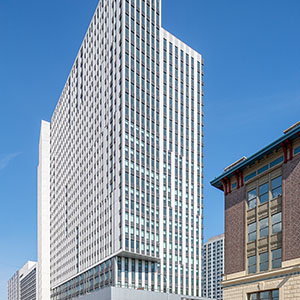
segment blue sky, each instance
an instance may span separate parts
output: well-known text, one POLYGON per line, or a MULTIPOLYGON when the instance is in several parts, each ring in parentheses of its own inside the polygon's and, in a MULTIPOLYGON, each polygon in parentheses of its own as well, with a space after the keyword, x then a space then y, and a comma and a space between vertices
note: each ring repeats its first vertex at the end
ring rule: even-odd
MULTIPOLYGON (((183 0, 163 0, 163 27, 204 55, 205 63, 205 211, 205 239, 223 232, 223 194, 209 186, 209 181, 221 173, 223 168, 244 155, 250 155, 281 135, 282 131, 300 119, 300 1, 296 0, 183 0)), ((36 169, 38 162, 38 146, 40 119, 49 120, 58 99, 98 0, 54 0, 50 1, 30 0, 0 0, 0 197, 1 204, 0 217, 0 299, 6 299, 6 280, 28 260, 36 260, 36 169)))

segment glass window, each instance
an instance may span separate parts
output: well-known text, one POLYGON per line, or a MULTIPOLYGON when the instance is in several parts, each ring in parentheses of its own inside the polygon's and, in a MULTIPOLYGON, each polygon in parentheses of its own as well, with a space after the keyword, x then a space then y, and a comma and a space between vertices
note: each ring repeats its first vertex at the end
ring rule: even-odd
POLYGON ((269 201, 269 183, 266 183, 260 186, 259 187, 259 196, 260 202, 261 204, 269 201))
POLYGON ((131 269, 132 273, 132 283, 136 282, 135 281, 135 261, 136 260, 132 259, 132 265, 131 269))
POLYGON ((269 291, 265 291, 267 292, 261 292, 259 296, 260 296, 259 299, 262 300, 269 300, 269 293, 270 295, 269 291))
MULTIPOLYGON (((250 256, 252 257, 248 257, 248 272, 249 274, 254 273, 256 273, 256 256, 250 256)), ((254 297, 253 299, 255 299, 254 297)))
POLYGON ((142 274, 143 270, 142 265, 142 261, 139 261, 138 268, 139 280, 142 280, 142 274))
POLYGON ((248 242, 255 241, 256 239, 256 222, 253 223, 249 225, 248 226, 248 242))
POLYGON ((256 207, 256 189, 249 191, 248 194, 248 209, 252 209, 252 208, 256 207))
POLYGON ((118 277, 120 281, 121 277, 121 273, 122 265, 121 259, 122 258, 118 257, 118 277))
POLYGON ((269 235, 269 225, 268 218, 265 218, 259 221, 260 229, 259 227, 260 234, 260 238, 261 238, 265 237, 269 235))
POLYGON ((271 168, 277 165, 282 162, 283 162, 284 158, 283 160, 283 156, 280 157, 272 162, 270 164, 270 168, 271 168))
POLYGON ((260 168, 257 172, 257 174, 260 174, 266 171, 267 169, 268 171, 269 165, 265 165, 264 167, 260 168))
POLYGON ((267 251, 266 253, 264 253, 260 254, 260 271, 266 271, 270 268, 268 266, 269 264, 269 255, 267 251))
POLYGON ((258 299, 258 294, 256 293, 254 293, 250 295, 249 300, 258 300, 259 298, 258 299))
POLYGON ((268 291, 253 293, 249 295, 249 300, 279 300, 279 290, 274 290, 272 291, 268 291))
POLYGON ((298 154, 299 152, 300 154, 300 146, 294 149, 294 155, 298 154))
POLYGON ((281 267, 282 257, 282 249, 277 249, 272 251, 272 269, 280 268, 281 267))
POLYGON ((272 300, 279 300, 279 290, 275 290, 273 291, 272 292, 272 300))
POLYGON ((246 182, 256 176, 256 171, 250 174, 245 177, 245 182, 246 182))
POLYGON ((272 191, 272 199, 276 198, 282 195, 282 177, 280 176, 276 178, 271 181, 272 191))
POLYGON ((282 231, 282 212, 281 212, 279 213, 278 213, 272 216, 272 234, 274 234, 282 231))

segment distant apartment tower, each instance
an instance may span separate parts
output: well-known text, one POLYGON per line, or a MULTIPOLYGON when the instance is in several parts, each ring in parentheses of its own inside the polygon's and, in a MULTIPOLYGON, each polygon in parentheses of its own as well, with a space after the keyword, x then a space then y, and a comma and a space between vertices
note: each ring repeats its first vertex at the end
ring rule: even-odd
POLYGON ((300 122, 284 132, 282 136, 247 159, 243 159, 225 169, 224 173, 212 181, 211 184, 225 193, 225 273, 223 283, 223 300, 296 300, 300 299, 300 208, 300 122))
MULTIPOLYGON (((200 55, 161 27, 161 0, 104 0, 99 2, 51 120, 49 136, 50 162, 39 162, 49 166, 50 171, 40 173, 38 186, 50 187, 49 199, 41 194, 39 201, 50 203, 50 286, 52 299, 63 300, 90 293, 107 286, 157 291, 197 298, 201 296, 202 199, 203 135, 202 87, 203 63, 200 55)), ((48 159, 47 144, 44 158, 48 159)), ((43 224, 43 218, 38 222, 43 224)))
POLYGON ((19 271, 16 272, 8 282, 8 300, 37 300, 37 262, 28 261, 19 271))
POLYGON ((219 300, 223 299, 222 289, 221 282, 223 277, 224 269, 224 233, 215 237, 209 239, 208 242, 203 245, 202 260, 202 297, 213 298, 219 300))

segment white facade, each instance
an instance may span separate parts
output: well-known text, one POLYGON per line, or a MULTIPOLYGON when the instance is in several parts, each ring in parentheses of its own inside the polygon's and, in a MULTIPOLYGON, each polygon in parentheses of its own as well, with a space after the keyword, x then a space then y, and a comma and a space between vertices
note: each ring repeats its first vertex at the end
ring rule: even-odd
POLYGON ((161 179, 160 192, 162 198, 159 206, 165 208, 160 210, 162 223, 160 238, 162 265, 161 263, 162 286, 167 286, 167 290, 184 295, 201 296, 201 256, 202 234, 202 169, 203 165, 202 160, 203 156, 202 147, 203 126, 202 117, 202 62, 200 54, 196 52, 165 30, 161 28, 161 42, 160 55, 161 59, 160 118, 160 143, 163 151, 160 151, 160 175, 161 179))
POLYGON ((50 276, 53 299, 65 299, 87 293, 108 285, 159 291, 197 297, 201 295, 202 195, 202 135, 202 59, 200 55, 161 27, 161 0, 104 0, 99 3, 51 120, 50 143, 50 276))
POLYGON ((20 286, 19 294, 20 300, 37 300, 37 263, 35 262, 29 261, 20 269, 19 274, 19 288, 20 286))
POLYGON ((37 263, 29 260, 26 264, 11 277, 8 282, 8 300, 36 300, 37 288, 37 263))
POLYGON ((19 300, 19 277, 18 270, 8 281, 7 299, 8 300, 19 300))
POLYGON ((38 206, 37 210, 38 214, 38 235, 37 239, 38 243, 38 247, 37 251, 38 257, 38 289, 37 296, 38 300, 50 300, 50 123, 42 120, 41 125, 39 147, 39 156, 38 175, 38 206))
POLYGON ((218 300, 223 300, 223 293, 221 283, 224 272, 224 233, 208 240, 208 242, 204 244, 203 249, 203 264, 202 287, 202 297, 214 298, 218 300))
MULTIPOLYGON (((100 300, 98 299, 105 300, 142 300, 140 299, 147 300, 181 300, 180 295, 163 293, 161 292, 155 292, 142 290, 132 289, 126 289, 118 287, 107 287, 98 291, 87 295, 81 296, 74 300, 100 300)), ((211 300, 210 298, 206 300, 211 300)))

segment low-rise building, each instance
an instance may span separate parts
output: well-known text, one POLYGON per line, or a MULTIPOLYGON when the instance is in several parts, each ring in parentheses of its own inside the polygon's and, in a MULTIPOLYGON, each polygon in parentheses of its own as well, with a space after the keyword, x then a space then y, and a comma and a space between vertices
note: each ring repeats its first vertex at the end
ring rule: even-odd
POLYGON ((225 192, 225 274, 223 280, 223 300, 254 300, 258 299, 279 300, 300 300, 300 294, 300 147, 300 122, 285 131, 284 135, 247 159, 245 158, 225 169, 224 173, 212 181, 211 185, 225 192))
POLYGON ((29 261, 8 280, 8 300, 37 300, 37 263, 35 262, 29 261))
POLYGON ((19 300, 19 271, 17 271, 8 281, 7 299, 10 300, 19 300))

